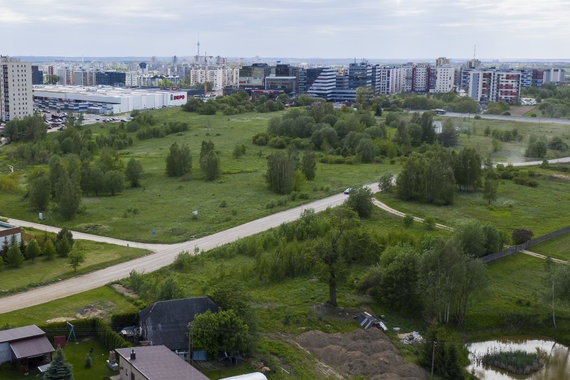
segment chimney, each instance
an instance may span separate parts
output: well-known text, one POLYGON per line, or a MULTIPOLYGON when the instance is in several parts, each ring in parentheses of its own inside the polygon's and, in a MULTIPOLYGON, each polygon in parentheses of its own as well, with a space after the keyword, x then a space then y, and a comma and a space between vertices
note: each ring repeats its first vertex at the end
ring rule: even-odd
POLYGON ((133 348, 130 354, 130 360, 135 360, 136 358, 136 354, 134 350, 133 348))

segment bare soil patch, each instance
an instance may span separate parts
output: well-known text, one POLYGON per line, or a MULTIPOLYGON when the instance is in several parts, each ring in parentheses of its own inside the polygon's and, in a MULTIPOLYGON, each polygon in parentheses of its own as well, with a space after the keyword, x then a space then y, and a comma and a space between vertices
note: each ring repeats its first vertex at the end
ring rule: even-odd
POLYGON ((340 371, 349 375, 359 375, 373 380, 390 379, 398 380, 427 379, 426 372, 420 367, 414 364, 405 364, 402 357, 386 335, 378 329, 373 328, 368 330, 358 329, 346 334, 329 334, 318 331, 309 331, 298 336, 296 340, 302 347, 328 365, 336 368, 340 371))
POLYGON ((123 285, 119 284, 114 284, 113 283, 112 288, 119 293, 129 297, 137 299, 138 298, 138 294, 124 287, 123 285))
POLYGON ((536 107, 534 106, 511 106, 509 112, 514 116, 522 116, 528 112, 529 112, 536 107))

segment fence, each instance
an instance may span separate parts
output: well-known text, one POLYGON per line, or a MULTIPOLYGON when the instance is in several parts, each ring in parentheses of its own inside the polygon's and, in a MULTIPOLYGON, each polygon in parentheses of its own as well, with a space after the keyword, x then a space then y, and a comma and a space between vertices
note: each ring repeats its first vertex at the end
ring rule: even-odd
POLYGON ((485 256, 481 258, 484 263, 487 263, 495 260, 529 248, 543 242, 554 238, 570 232, 570 225, 561 229, 552 232, 547 234, 518 245, 512 246, 502 251, 498 252, 485 256))

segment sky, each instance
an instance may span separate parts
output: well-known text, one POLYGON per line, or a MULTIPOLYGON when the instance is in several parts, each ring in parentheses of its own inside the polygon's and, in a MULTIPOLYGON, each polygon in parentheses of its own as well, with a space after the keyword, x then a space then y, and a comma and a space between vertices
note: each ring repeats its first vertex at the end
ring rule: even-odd
POLYGON ((0 0, 0 54, 14 56, 121 56, 191 56, 196 54, 198 37, 202 54, 231 57, 354 58, 380 59, 433 58, 440 56, 455 58, 472 58, 476 44, 476 56, 481 59, 570 59, 570 0, 324 0, 24 0, 0 0))

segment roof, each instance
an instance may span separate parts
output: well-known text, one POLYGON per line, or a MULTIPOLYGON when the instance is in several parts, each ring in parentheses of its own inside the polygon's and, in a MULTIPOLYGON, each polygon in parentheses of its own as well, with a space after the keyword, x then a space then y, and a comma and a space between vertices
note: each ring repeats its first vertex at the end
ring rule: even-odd
POLYGON ((177 299, 157 302, 139 312, 139 318, 140 324, 143 329, 146 339, 152 341, 152 345, 159 345, 163 344, 172 350, 188 350, 188 339, 186 335, 188 331, 188 323, 194 320, 195 315, 204 313, 209 310, 213 312, 218 312, 218 306, 208 297, 194 297, 196 298, 177 299))
POLYGON ((10 342, 24 339, 32 337, 42 336, 46 333, 35 325, 30 325, 28 326, 20 327, 7 330, 0 331, 0 343, 5 342, 10 342))
POLYGON ((172 352, 164 345, 150 346, 130 348, 120 348, 115 350, 121 357, 130 363, 142 374, 149 380, 178 380, 182 379, 189 380, 209 380, 206 376, 172 352), (131 349, 135 351, 136 359, 130 360, 131 349))
POLYGON ((51 344, 46 336, 40 336, 38 337, 30 338, 10 343, 11 348, 15 358, 18 359, 29 357, 42 355, 48 353, 54 352, 55 350, 51 344))

